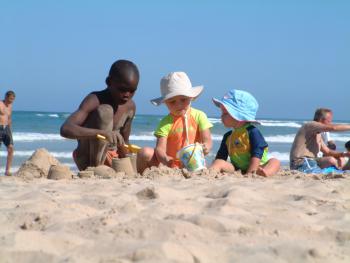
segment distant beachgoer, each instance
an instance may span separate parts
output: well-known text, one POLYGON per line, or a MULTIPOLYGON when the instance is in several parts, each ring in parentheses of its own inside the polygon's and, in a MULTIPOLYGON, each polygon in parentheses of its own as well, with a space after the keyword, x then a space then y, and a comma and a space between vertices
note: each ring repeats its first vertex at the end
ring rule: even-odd
POLYGON ((203 86, 193 87, 186 73, 182 72, 173 72, 162 78, 160 83, 161 97, 151 100, 153 104, 158 106, 164 102, 169 111, 169 115, 165 116, 160 122, 154 134, 157 138, 156 148, 145 147, 138 153, 137 162, 138 170, 141 174, 147 167, 157 166, 161 163, 170 167, 182 167, 180 160, 176 157, 176 153, 184 146, 198 142, 203 144, 204 155, 208 154, 212 147, 212 142, 210 129, 212 126, 204 112, 191 107, 191 102, 201 94, 203 86))
POLYGON ((258 103, 254 97, 248 92, 240 90, 231 90, 221 99, 213 99, 214 104, 221 109, 222 113, 221 118, 223 124, 229 128, 233 128, 233 130, 226 133, 223 137, 221 144, 214 161, 210 168, 223 172, 227 172, 231 173, 236 170, 240 170, 244 173, 256 173, 262 176, 270 176, 278 172, 280 168, 280 161, 274 158, 268 159, 268 145, 260 131, 254 124, 256 121, 255 119, 258 108, 258 103), (230 159, 229 163, 227 160, 228 156, 230 159))
POLYGON ((74 160, 79 170, 83 170, 90 166, 97 166, 101 164, 105 164, 111 166, 112 158, 118 155, 123 157, 125 154, 124 144, 128 142, 131 128, 131 124, 134 117, 136 108, 132 98, 137 88, 139 80, 139 72, 137 66, 132 62, 125 60, 118 60, 112 64, 107 78, 106 79, 107 88, 100 91, 95 91, 86 96, 76 111, 70 115, 61 128, 61 136, 72 139, 78 139, 78 144, 77 148, 73 153, 74 160), (116 145, 118 150, 111 150, 108 145, 116 145), (106 140, 97 139, 97 135, 102 135, 106 140))
MULTIPOLYGON (((334 166, 338 169, 348 169, 344 157, 350 157, 350 152, 340 152, 330 149, 323 141, 321 137, 321 133, 330 131, 335 132, 346 131, 350 131, 350 124, 342 124, 324 123, 315 121, 311 121, 304 124, 297 133, 294 139, 290 153, 290 168, 304 172, 310 170, 310 167, 321 168, 321 169, 334 166)), ((315 115, 319 112, 319 108, 315 113, 315 115)))
MULTIPOLYGON (((333 114, 331 110, 326 108, 320 108, 316 110, 314 116, 314 121, 316 121, 327 125, 328 124, 332 123, 333 118, 333 114)), ((329 149, 334 150, 336 150, 336 146, 335 142, 331 139, 330 132, 322 132, 321 135, 322 139, 329 149)))
POLYGON ((348 152, 350 152, 350 141, 348 141, 345 143, 345 147, 348 152))
MULTIPOLYGON (((346 165, 344 168, 345 170, 349 170, 350 168, 350 159, 349 157, 345 157, 345 161, 346 165)), ((350 153, 350 141, 348 141, 345 143, 345 147, 346 151, 350 153)))
POLYGON ((4 100, 0 100, 0 145, 2 141, 5 145, 7 149, 7 159, 5 171, 5 175, 10 176, 11 174, 10 170, 11 168, 13 157, 14 150, 12 134, 12 105, 15 99, 16 94, 12 91, 7 91, 4 100))

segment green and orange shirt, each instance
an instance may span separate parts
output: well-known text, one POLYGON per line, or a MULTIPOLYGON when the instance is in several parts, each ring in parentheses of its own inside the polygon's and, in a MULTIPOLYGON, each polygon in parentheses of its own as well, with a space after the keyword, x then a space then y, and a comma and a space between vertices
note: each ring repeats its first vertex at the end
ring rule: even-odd
POLYGON ((171 114, 164 117, 160 122, 154 134, 157 137, 167 137, 167 147, 166 151, 167 155, 174 159, 174 166, 179 167, 181 166, 180 161, 176 157, 177 152, 185 146, 198 142, 202 143, 201 139, 200 132, 212 127, 213 126, 209 121, 205 113, 199 110, 190 107, 185 116, 175 116, 171 114))
POLYGON ((251 158, 254 157, 261 159, 260 164, 265 164, 268 160, 267 154, 268 152, 268 145, 259 130, 259 129, 254 126, 251 123, 247 123, 241 127, 237 128, 232 131, 227 132, 223 137, 220 147, 218 151, 215 159, 221 159, 226 160, 229 156, 231 162, 237 170, 239 169, 245 172, 249 167, 251 158))

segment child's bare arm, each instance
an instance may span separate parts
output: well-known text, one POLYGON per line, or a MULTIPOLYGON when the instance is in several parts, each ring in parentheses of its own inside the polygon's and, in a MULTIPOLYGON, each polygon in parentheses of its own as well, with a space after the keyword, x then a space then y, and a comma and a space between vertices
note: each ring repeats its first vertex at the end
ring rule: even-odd
POLYGON ((211 151, 212 147, 212 139, 210 129, 206 129, 202 131, 201 132, 201 137, 203 145, 203 150, 205 155, 206 155, 211 151))
POLYGON ((250 161, 250 164, 246 172, 247 173, 253 173, 257 171, 260 165, 260 160, 262 160, 256 157, 252 157, 250 161))
POLYGON ((173 158, 169 156, 166 154, 167 142, 167 137, 158 137, 157 140, 156 148, 155 149, 155 153, 159 162, 165 165, 170 166, 172 166, 171 165, 173 158))

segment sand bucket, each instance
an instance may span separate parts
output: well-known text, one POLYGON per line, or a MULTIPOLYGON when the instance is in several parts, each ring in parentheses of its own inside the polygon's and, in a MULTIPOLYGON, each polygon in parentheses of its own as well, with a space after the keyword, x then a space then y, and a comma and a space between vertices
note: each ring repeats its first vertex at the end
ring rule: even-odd
POLYGON ((194 144, 191 144, 183 148, 177 152, 177 156, 180 160, 184 167, 188 169, 190 171, 195 171, 203 169, 206 169, 206 165, 202 146, 198 143, 194 144))

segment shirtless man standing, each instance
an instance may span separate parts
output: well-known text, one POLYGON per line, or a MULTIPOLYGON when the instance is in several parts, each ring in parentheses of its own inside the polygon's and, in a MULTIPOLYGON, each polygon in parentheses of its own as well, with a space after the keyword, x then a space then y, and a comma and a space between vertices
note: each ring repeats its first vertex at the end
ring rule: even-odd
POLYGON ((109 145, 117 145, 117 154, 122 157, 125 153, 124 144, 129 142, 129 138, 132 121, 135 115, 136 108, 132 98, 137 88, 139 80, 139 72, 135 64, 126 60, 117 60, 111 67, 106 82, 107 87, 103 90, 93 92, 86 96, 76 111, 72 113, 61 127, 60 134, 64 137, 78 140, 78 144, 77 148, 73 153, 74 160, 79 170, 83 170, 90 166, 97 166, 106 162, 107 165, 111 165, 111 160, 114 156, 115 152, 109 150, 109 145), (106 140, 97 139, 97 135, 105 136, 106 140))
POLYGON ((10 169, 12 164, 14 148, 13 145, 13 141, 11 128, 12 122, 11 115, 12 117, 12 103, 14 102, 15 98, 15 93, 12 91, 7 91, 5 95, 5 99, 0 101, 0 145, 2 141, 3 142, 7 148, 7 153, 8 151, 6 166, 5 175, 10 176, 11 174, 10 169))

